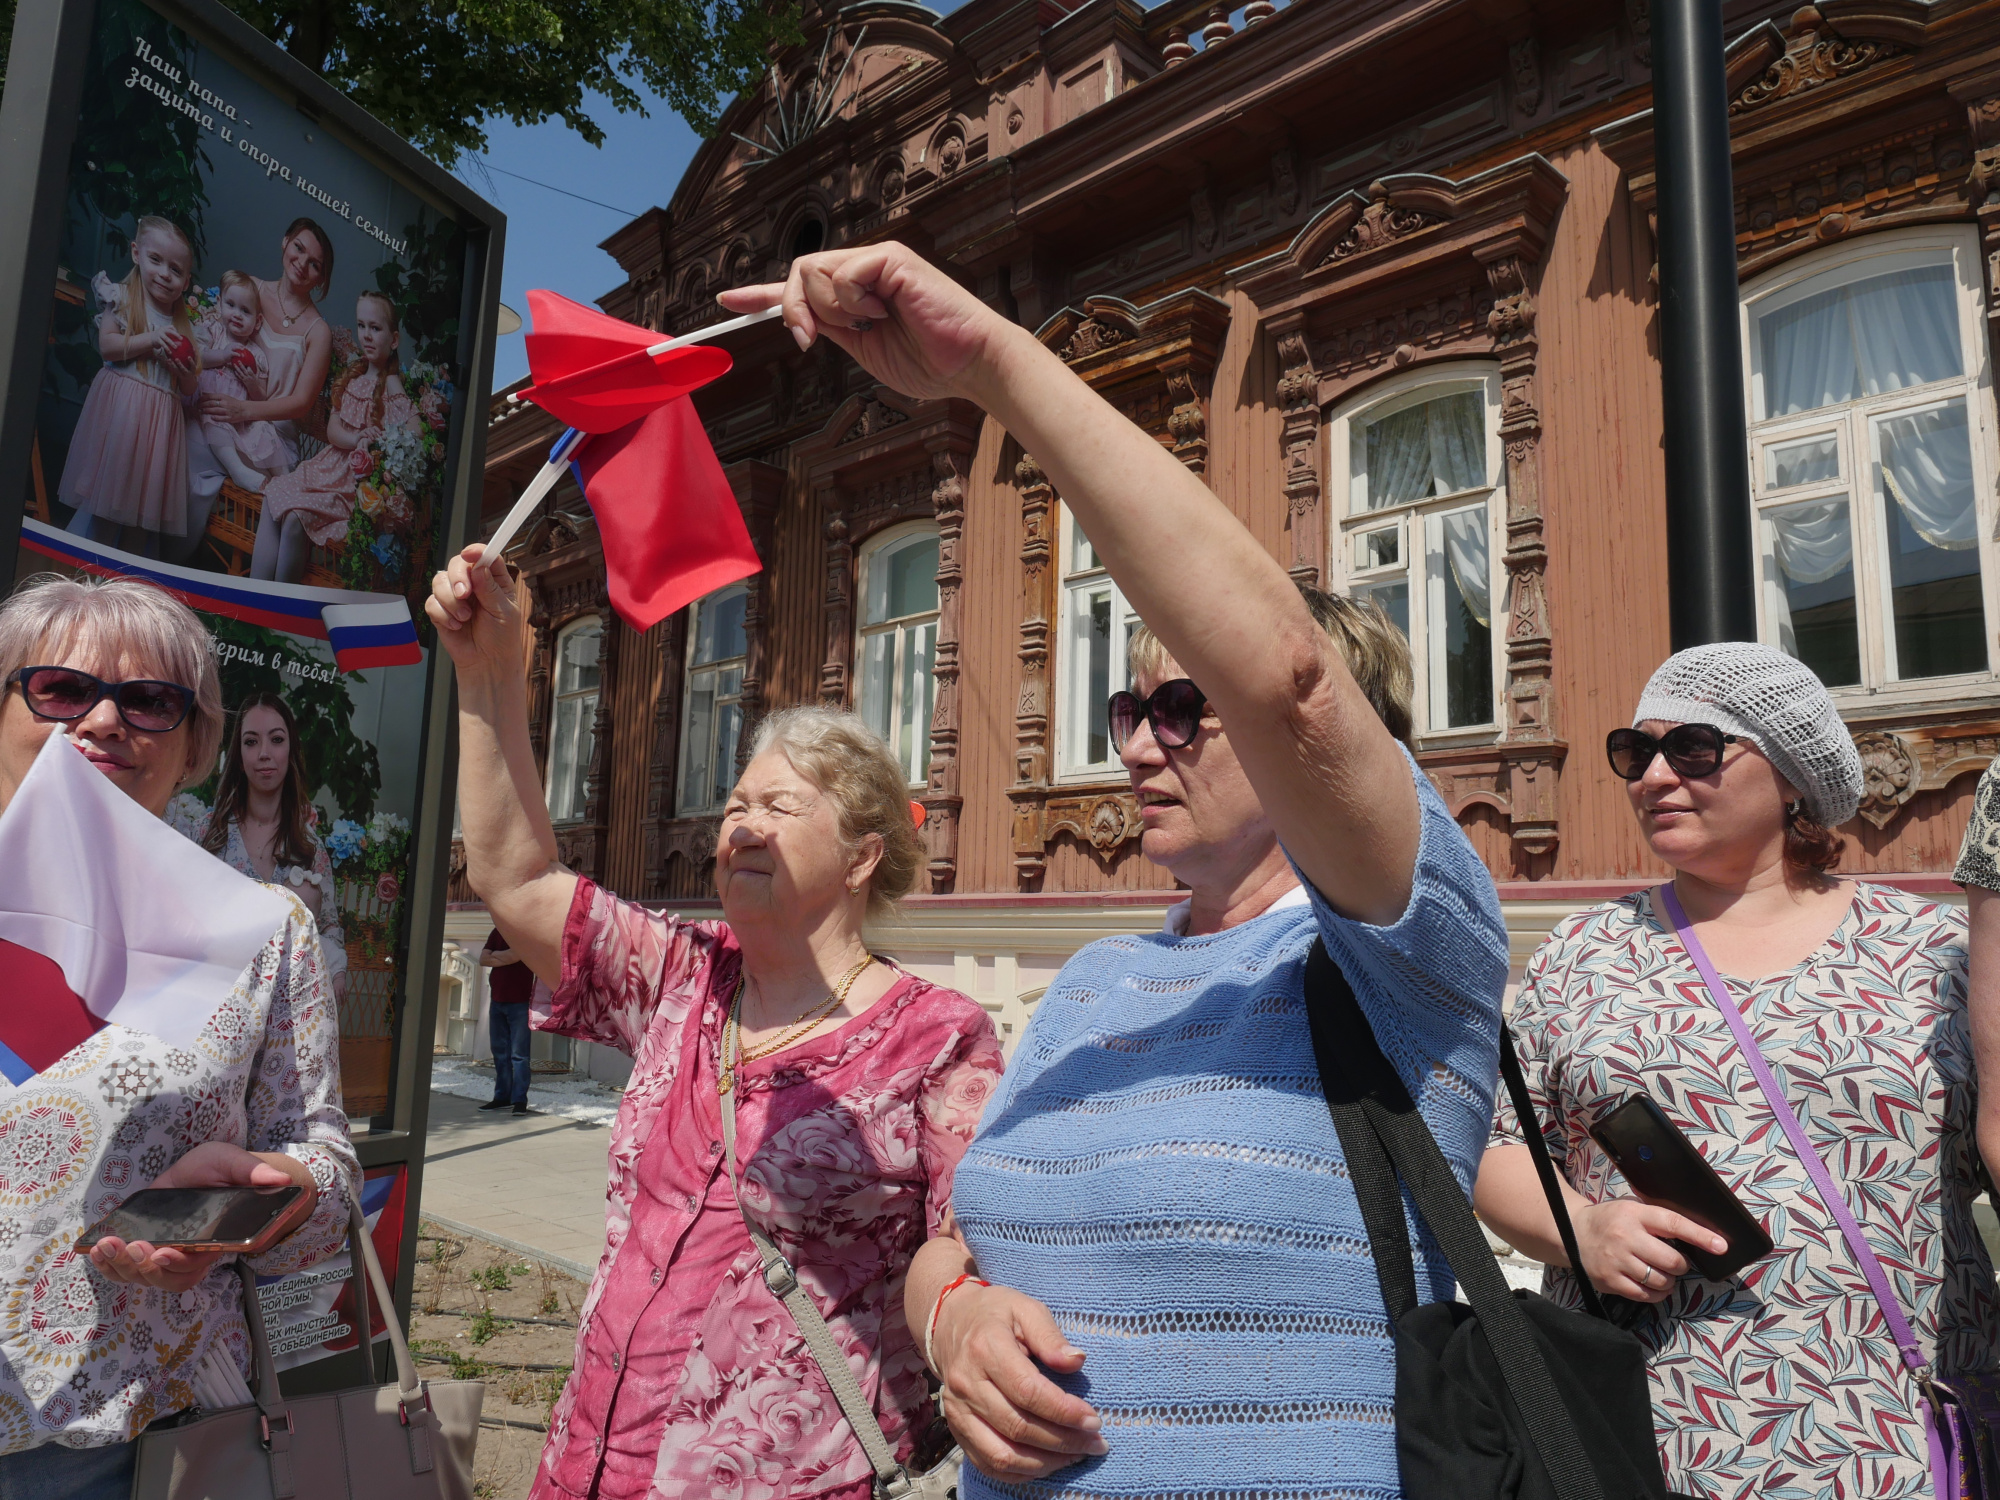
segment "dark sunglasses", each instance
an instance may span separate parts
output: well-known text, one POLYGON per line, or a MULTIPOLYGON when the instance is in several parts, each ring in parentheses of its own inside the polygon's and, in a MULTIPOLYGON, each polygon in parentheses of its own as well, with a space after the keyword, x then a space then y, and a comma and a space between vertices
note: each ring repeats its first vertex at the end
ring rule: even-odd
POLYGON ((1192 679, 1180 678, 1162 683, 1143 699, 1128 690, 1115 693, 1108 699, 1108 725, 1114 748, 1121 752, 1142 719, 1149 724, 1158 743, 1171 749, 1187 746, 1197 733, 1207 700, 1192 679))
POLYGON ((19 684, 30 711, 40 719, 71 722, 86 716, 103 698, 110 697, 122 721, 131 729, 149 733, 169 733, 183 724, 193 706, 194 690, 173 682, 139 679, 110 683, 78 670, 56 666, 29 666, 18 669, 6 681, 19 684))
POLYGON ((1721 767, 1725 746, 1737 742, 1737 736, 1725 734, 1717 726, 1701 723, 1685 723, 1672 728, 1656 739, 1633 727, 1611 730, 1606 741, 1607 756, 1614 773, 1627 782, 1641 779, 1656 756, 1664 756, 1669 766, 1683 778, 1698 779, 1712 775, 1721 767))

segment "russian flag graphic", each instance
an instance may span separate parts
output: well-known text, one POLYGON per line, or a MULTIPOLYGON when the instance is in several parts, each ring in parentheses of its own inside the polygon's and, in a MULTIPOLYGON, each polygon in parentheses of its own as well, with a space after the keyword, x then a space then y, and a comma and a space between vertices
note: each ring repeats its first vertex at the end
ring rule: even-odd
POLYGON ((194 609, 311 638, 329 640, 339 669, 347 673, 369 667, 419 664, 424 658, 406 601, 401 596, 260 581, 165 564, 79 537, 31 518, 22 522, 21 546, 59 563, 99 575, 141 577, 160 585, 194 609))

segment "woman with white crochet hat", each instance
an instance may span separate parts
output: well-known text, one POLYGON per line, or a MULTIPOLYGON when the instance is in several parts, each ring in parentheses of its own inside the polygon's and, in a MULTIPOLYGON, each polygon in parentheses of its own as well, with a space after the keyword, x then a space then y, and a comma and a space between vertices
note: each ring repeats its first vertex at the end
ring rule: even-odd
MULTIPOLYGON (((1774 1494, 1918 1497, 1932 1494, 1926 1426, 1899 1341, 1941 1372, 1991 1371, 2000 1342, 1992 1267, 1972 1217, 1975 1083, 1965 1004, 1965 925, 1956 911, 1894 889, 1834 877, 1844 840, 1830 830, 1854 816, 1863 783, 1858 754, 1822 683, 1798 661, 1761 645, 1726 643, 1678 652, 1652 676, 1629 728, 1611 731, 1606 748, 1652 852, 1675 871, 1670 882, 1579 914, 1560 924, 1530 961, 1512 1016, 1531 1096, 1568 1191, 1583 1266, 1598 1290, 1631 1300, 1634 1330, 1649 1347, 1655 1413, 1670 1489, 1715 1500, 1774 1494), (1774 1251, 1723 1281, 1704 1279, 1681 1246, 1719 1252, 1727 1245, 1705 1227, 1635 1198, 1588 1129, 1633 1095, 1649 1096, 1694 1144, 1774 1241, 1774 1251), (1833 1189, 1822 1191, 1695 958, 1701 951, 1833 1189), (1885 1311, 1827 1199, 1843 1198, 1898 1307, 1885 1311)), ((1505 1095, 1474 1195, 1481 1216, 1501 1237, 1549 1266, 1548 1294, 1576 1306, 1578 1290, 1505 1095)))

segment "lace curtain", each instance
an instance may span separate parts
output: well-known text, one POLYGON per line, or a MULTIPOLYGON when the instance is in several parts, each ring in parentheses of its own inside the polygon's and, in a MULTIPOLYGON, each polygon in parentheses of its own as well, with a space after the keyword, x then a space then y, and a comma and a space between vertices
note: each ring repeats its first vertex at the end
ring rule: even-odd
POLYGON ((1875 276, 1802 299, 1759 319, 1767 417, 1776 417, 1888 393, 1962 373, 1956 286, 1949 266, 1930 266, 1875 276))
POLYGON ((1484 402, 1479 392, 1462 392, 1407 408, 1365 426, 1364 458, 1369 510, 1486 485, 1484 402))
POLYGON ((1928 545, 1948 551, 1972 550, 1977 544, 1975 491, 1965 403, 1955 402, 1940 408, 1882 419, 1877 428, 1884 485, 1912 528, 1928 545))
POLYGON ((1469 611, 1481 626, 1490 628, 1492 612, 1490 598, 1489 543, 1486 510, 1482 507, 1450 513, 1440 517, 1446 555, 1453 580, 1469 611))

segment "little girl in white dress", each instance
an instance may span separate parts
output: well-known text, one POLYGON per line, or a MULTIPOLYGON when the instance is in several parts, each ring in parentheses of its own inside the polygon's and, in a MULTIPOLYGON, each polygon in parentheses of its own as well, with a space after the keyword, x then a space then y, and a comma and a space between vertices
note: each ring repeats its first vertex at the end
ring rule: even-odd
MULTIPOLYGON (((261 400, 269 394, 270 368, 259 333, 264 322, 255 278, 238 269, 223 272, 216 308, 203 325, 208 340, 202 351, 202 372, 197 381, 198 393, 261 400)), ((274 424, 263 419, 231 423, 203 413, 199 419, 202 433, 214 457, 236 486, 260 494, 268 478, 290 469, 293 463, 274 424)))

